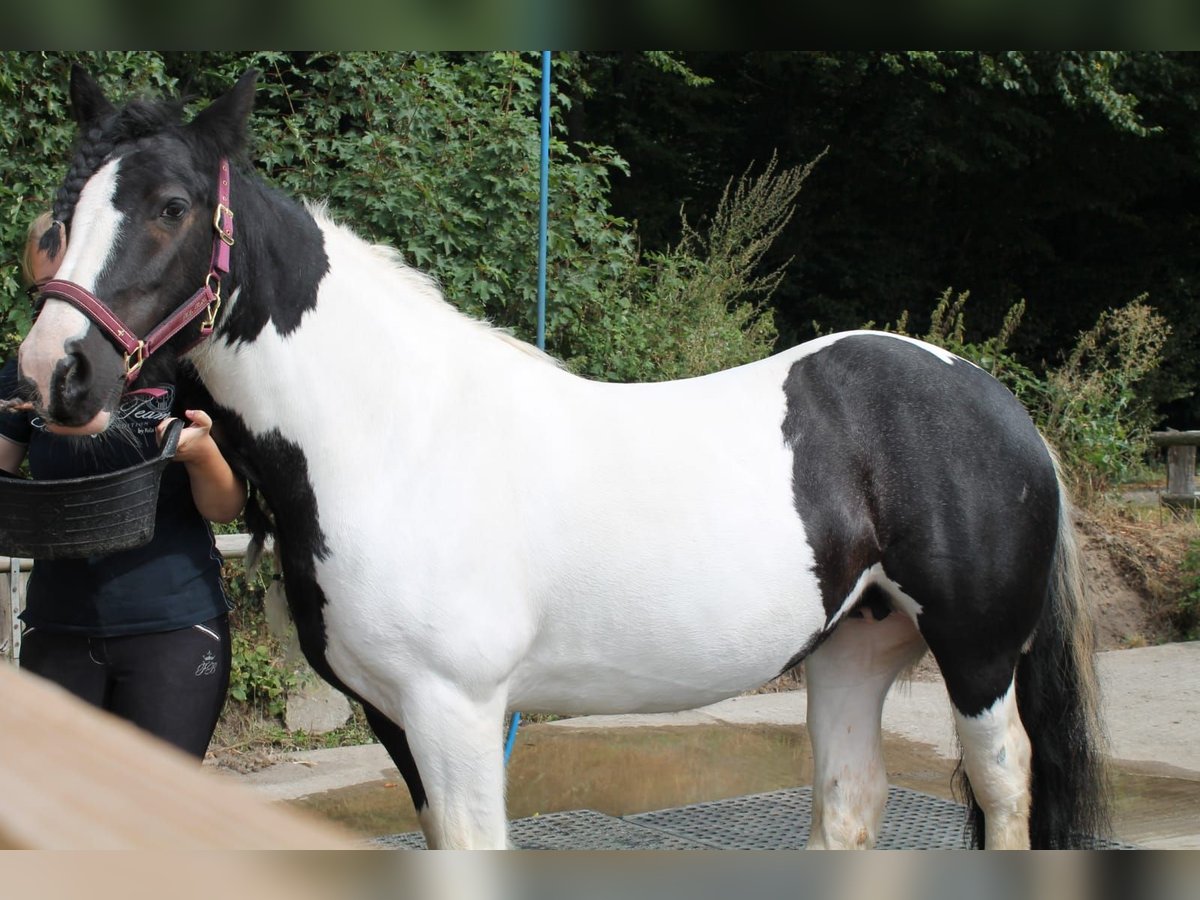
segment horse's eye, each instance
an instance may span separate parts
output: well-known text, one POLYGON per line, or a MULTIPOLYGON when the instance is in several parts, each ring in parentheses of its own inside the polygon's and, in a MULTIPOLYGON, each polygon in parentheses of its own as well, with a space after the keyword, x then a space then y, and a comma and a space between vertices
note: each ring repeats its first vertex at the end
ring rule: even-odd
POLYGON ((161 217, 168 219, 180 219, 185 215, 188 209, 188 203, 184 200, 176 198, 169 201, 162 210, 161 217))

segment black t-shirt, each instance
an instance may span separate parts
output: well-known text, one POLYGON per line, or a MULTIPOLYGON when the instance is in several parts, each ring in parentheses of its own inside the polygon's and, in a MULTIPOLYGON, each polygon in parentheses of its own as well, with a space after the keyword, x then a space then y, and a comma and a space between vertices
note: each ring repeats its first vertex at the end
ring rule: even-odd
MULTIPOLYGON (((162 475, 153 540, 144 546, 97 557, 36 561, 30 578, 23 620, 28 627, 99 636, 113 636, 166 631, 198 624, 228 611, 220 577, 221 560, 209 525, 195 508, 185 466, 172 462, 162 475)), ((0 435, 28 446, 29 469, 36 480, 89 476, 120 469, 159 456, 155 426, 173 413, 175 389, 171 384, 140 388, 124 395, 116 421, 104 434, 93 437, 59 436, 47 431, 39 418, 29 413, 0 412, 0 435)), ((0 397, 13 397, 18 383, 14 359, 0 369, 0 397)))

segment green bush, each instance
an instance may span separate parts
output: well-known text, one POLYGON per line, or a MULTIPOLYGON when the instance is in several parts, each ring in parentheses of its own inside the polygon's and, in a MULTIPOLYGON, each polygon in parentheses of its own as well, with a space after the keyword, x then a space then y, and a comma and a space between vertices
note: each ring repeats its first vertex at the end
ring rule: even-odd
POLYGON ((232 654, 229 693, 231 699, 250 706, 264 716, 277 717, 284 713, 288 691, 297 685, 297 676, 287 667, 280 644, 268 631, 264 610, 264 599, 269 581, 268 564, 264 563, 256 572, 246 573, 242 561, 225 565, 222 575, 230 603, 231 645, 232 654))
MULTIPOLYGON (((0 350, 10 351, 29 325, 29 308, 18 288, 16 264, 28 222, 49 204, 69 161, 74 130, 65 102, 70 61, 83 62, 115 100, 137 93, 166 94, 186 84, 196 107, 223 92, 247 66, 261 70, 248 155, 261 175, 292 195, 328 203, 330 211, 366 237, 395 245, 409 262, 437 277, 451 303, 531 340, 536 330, 540 72, 536 53, 323 52, 5 52, 0 58, 0 236, 7 250, 0 273, 0 350)), ((691 228, 675 250, 639 259, 635 227, 609 210, 610 179, 628 172, 624 162, 610 147, 567 142, 564 122, 578 78, 576 55, 556 56, 553 85, 546 326, 548 350, 591 377, 623 380, 697 373, 740 363, 768 352, 775 333, 760 305, 777 278, 749 272, 786 220, 753 222, 735 196, 723 210, 736 215, 703 238, 691 228), (682 337, 690 321, 713 335, 702 346, 682 337)), ((743 180, 738 189, 762 192, 768 183, 786 195, 804 176, 767 174, 756 187, 743 180)), ((791 215, 789 198, 767 208, 791 215)))
POLYGON ((603 380, 654 381, 700 375, 763 358, 773 350, 778 336, 771 311, 765 304, 781 280, 786 263, 763 273, 762 260, 794 213, 794 201, 819 157, 807 165, 777 172, 777 160, 773 157, 760 175, 752 176, 749 169, 737 180, 730 179, 703 232, 695 228, 681 209, 682 236, 678 243, 663 252, 647 254, 630 275, 630 283, 609 302, 596 310, 599 318, 587 331, 593 336, 591 351, 570 359, 580 373, 603 380))
POLYGON ((1200 640, 1200 541, 1193 541, 1186 554, 1182 566, 1185 577, 1185 584, 1183 592, 1174 610, 1170 612, 1171 623, 1182 640, 1200 640))
POLYGON ((1156 415, 1148 398, 1137 390, 1159 365, 1170 329, 1165 320, 1146 304, 1144 295, 1125 306, 1104 312, 1094 327, 1083 333, 1063 364, 1047 372, 1048 402, 1040 409, 1042 429, 1058 449, 1081 494, 1089 496, 1099 495, 1113 485, 1128 480, 1140 467, 1147 452, 1149 432, 1156 415))

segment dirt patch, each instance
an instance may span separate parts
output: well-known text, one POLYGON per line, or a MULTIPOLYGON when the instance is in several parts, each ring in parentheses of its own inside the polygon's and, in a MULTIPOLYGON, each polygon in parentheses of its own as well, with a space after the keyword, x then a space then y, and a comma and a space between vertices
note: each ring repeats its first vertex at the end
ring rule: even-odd
POLYGON ((1086 587, 1097 611, 1098 649, 1133 647, 1180 639, 1179 609, 1187 577, 1181 566, 1190 546, 1200 538, 1200 529, 1194 519, 1156 510, 1139 510, 1128 506, 1105 505, 1077 517, 1077 529, 1085 570, 1086 587))
POLYGON ((1153 623, 1143 591, 1129 582, 1128 565, 1122 565, 1123 557, 1114 549, 1112 536, 1092 522, 1077 531, 1086 594, 1093 611, 1096 629, 1096 649, 1107 650, 1141 646, 1154 642, 1156 628, 1153 623))

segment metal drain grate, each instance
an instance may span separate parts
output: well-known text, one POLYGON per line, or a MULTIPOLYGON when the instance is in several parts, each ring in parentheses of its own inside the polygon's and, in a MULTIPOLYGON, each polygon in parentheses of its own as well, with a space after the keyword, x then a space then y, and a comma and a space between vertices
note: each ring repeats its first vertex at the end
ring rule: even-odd
MULTIPOLYGON (((629 816, 630 821, 683 835, 728 849, 803 849, 808 839, 812 814, 811 788, 796 788, 629 816)), ((965 808, 954 803, 916 792, 893 787, 889 789, 887 804, 876 844, 877 849, 954 849, 967 847, 965 808)))
POLYGON ((680 835, 660 832, 654 829, 643 827, 628 820, 589 810, 581 810, 543 815, 514 821, 510 827, 510 839, 517 848, 533 850, 595 850, 636 849, 662 850, 681 849, 712 849, 712 847, 680 835))
MULTIPOLYGON (((638 825, 628 820, 591 810, 576 810, 542 815, 511 821, 509 831, 510 843, 517 848, 527 850, 640 850, 715 849, 711 846, 681 836, 638 825)), ((381 837, 370 842, 374 846, 390 849, 424 849, 426 844, 420 832, 381 837)))
MULTIPOLYGON (((806 786, 626 816, 621 818, 590 810, 560 812, 511 821, 510 839, 514 847, 534 850, 683 849, 802 850, 809 836, 812 790, 806 786)), ((878 849, 960 849, 968 847, 965 806, 909 789, 891 787, 876 845, 878 849)), ((371 842, 374 846, 398 849, 420 849, 426 846, 420 832, 381 837, 371 842)), ((1135 845, 1086 836, 1077 843, 1081 849, 1136 849, 1135 845)))

